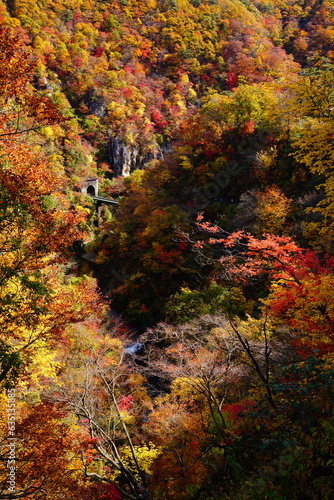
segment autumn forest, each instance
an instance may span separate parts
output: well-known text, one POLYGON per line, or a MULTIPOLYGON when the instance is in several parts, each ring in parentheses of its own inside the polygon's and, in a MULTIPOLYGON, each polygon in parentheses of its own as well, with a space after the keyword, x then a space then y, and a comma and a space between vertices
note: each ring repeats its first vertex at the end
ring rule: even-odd
POLYGON ((334 488, 334 293, 334 2, 325 0, 0 0, 0 499, 67 500, 332 500, 334 488))

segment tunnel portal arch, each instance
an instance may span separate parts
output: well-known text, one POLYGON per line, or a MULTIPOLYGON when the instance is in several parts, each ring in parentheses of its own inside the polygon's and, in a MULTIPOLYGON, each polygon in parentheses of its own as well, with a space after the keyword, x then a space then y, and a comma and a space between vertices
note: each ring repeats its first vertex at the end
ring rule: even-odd
POLYGON ((90 196, 94 197, 98 196, 98 179, 96 178, 88 178, 84 180, 83 183, 81 191, 82 193, 90 195, 90 196))
POLYGON ((89 194, 91 196, 96 196, 95 187, 93 185, 89 185, 87 188, 87 194, 89 194))

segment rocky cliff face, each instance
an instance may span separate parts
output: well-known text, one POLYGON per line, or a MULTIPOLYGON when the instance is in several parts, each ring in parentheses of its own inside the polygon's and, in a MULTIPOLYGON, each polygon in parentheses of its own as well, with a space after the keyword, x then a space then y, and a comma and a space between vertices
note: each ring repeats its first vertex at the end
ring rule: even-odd
POLYGON ((108 144, 108 158, 114 177, 125 176, 123 177, 129 176, 133 170, 145 168, 152 159, 162 159, 164 154, 171 151, 172 147, 171 143, 166 143, 160 147, 157 145, 156 151, 148 153, 142 153, 136 146, 130 145, 126 145, 120 141, 117 137, 110 137, 108 144))
POLYGON ((94 89, 90 89, 87 93, 87 96, 85 100, 85 105, 87 106, 91 113, 100 118, 104 118, 106 111, 106 105, 104 99, 100 96, 95 93, 94 89))
MULTIPOLYGON (((114 177, 125 177, 129 176, 131 172, 137 169, 142 169, 146 167, 150 161, 162 159, 164 154, 172 150, 172 145, 171 141, 163 143, 160 147, 157 143, 154 151, 146 152, 141 151, 139 147, 134 145, 128 145, 124 143, 117 137, 110 137, 107 147, 108 155, 108 160, 112 170, 114 177)), ((102 96, 99 96, 94 89, 90 89, 87 93, 85 100, 85 104, 91 113, 100 118, 104 118, 106 111, 106 104, 102 96)))

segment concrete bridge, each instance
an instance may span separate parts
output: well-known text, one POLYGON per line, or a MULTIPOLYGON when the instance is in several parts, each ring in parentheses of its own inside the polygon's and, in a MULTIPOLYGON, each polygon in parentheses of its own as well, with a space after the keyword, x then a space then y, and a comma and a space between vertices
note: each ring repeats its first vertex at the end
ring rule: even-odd
POLYGON ((98 208, 102 205, 118 205, 117 201, 112 199, 103 197, 98 195, 98 179, 96 178, 87 178, 82 181, 81 193, 89 195, 93 200, 97 201, 96 202, 98 208))
POLYGON ((118 201, 108 198, 103 197, 98 195, 98 178, 87 178, 82 181, 81 186, 81 191, 82 193, 90 196, 95 202, 97 217, 95 224, 98 228, 101 218, 103 217, 103 206, 118 206, 118 201))
POLYGON ((115 200, 99 196, 91 196, 91 198, 97 202, 97 207, 99 207, 101 205, 118 205, 118 202, 115 200))

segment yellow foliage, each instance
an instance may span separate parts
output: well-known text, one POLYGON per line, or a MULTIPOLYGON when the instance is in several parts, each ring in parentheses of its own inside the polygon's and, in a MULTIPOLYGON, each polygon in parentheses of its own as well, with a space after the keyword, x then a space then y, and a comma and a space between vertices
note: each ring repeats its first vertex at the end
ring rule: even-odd
POLYGON ((182 399, 187 399, 191 396, 193 400, 195 395, 199 392, 194 388, 194 384, 196 384, 196 377, 177 377, 172 381, 171 386, 171 394, 182 399))
POLYGON ((312 173, 322 176, 324 182, 318 186, 324 190, 324 198, 314 210, 322 216, 323 220, 318 223, 320 235, 324 238, 323 245, 327 250, 331 249, 334 230, 334 176, 333 172, 334 154, 333 139, 334 109, 333 88, 334 76, 333 65, 326 65, 308 69, 289 86, 291 97, 287 105, 290 122, 290 133, 295 149, 294 156, 297 161, 309 168, 312 173))
POLYGON ((42 129, 42 131, 43 135, 47 138, 52 138, 54 135, 53 128, 51 126, 47 126, 42 129))
POLYGON ((113 117, 114 118, 118 120, 124 119, 126 117, 127 113, 127 108, 125 104, 119 104, 115 102, 111 102, 108 106, 108 112, 110 112, 113 117))
MULTIPOLYGON (((147 474, 151 474, 151 467, 154 462, 157 458, 162 452, 162 447, 157 447, 151 442, 147 443, 149 444, 134 445, 135 456, 141 470, 147 474)), ((134 462, 132 452, 130 446, 125 446, 119 451, 121 452, 122 460, 125 464, 134 474, 137 479, 141 480, 139 475, 138 470, 134 462)), ((119 472, 116 472, 116 478, 118 474, 119 476, 119 472)))
POLYGON ((186 156, 180 156, 180 163, 183 169, 188 170, 194 169, 193 168, 193 166, 190 161, 188 157, 186 156))
POLYGON ((263 233, 271 233, 275 234, 279 233, 284 229, 285 221, 290 209, 290 201, 277 186, 269 186, 264 191, 256 193, 257 205, 254 212, 257 217, 256 229, 260 235, 263 233))
POLYGON ((134 416, 125 411, 121 410, 120 411, 120 415, 121 419, 124 423, 128 425, 133 424, 134 424, 136 420, 134 416))
POLYGON ((184 84, 188 84, 189 82, 189 78, 187 73, 182 73, 181 77, 180 78, 181 83, 184 84))
POLYGON ((130 188, 132 189, 137 188, 142 184, 144 176, 145 176, 145 170, 138 169, 134 171, 133 171, 130 176, 129 178, 130 184, 130 188))
POLYGON ((241 337, 251 339, 262 340, 271 338, 274 334, 274 328, 272 323, 270 319, 261 318, 259 319, 253 317, 247 314, 247 320, 238 322, 237 329, 241 337))
POLYGON ((187 97, 189 100, 193 100, 197 98, 197 94, 195 90, 192 88, 191 88, 188 90, 187 97))
POLYGON ((35 389, 41 389, 45 384, 45 379, 50 379, 57 380, 58 374, 63 364, 56 360, 56 354, 54 349, 43 339, 39 339, 34 343, 33 356, 31 362, 27 368, 23 379, 21 379, 17 386, 18 388, 23 389, 33 385, 35 389))
POLYGON ((12 308, 9 304, 6 308, 3 308, 0 317, 0 325, 2 332, 1 338, 6 344, 10 351, 20 353, 20 358, 24 368, 21 379, 18 383, 22 388, 32 384, 36 387, 40 387, 40 381, 44 378, 51 378, 55 379, 61 366, 60 362, 56 361, 55 353, 48 341, 48 331, 53 324, 49 325, 50 317, 46 314, 39 317, 38 324, 29 326, 29 324, 21 325, 21 316, 29 313, 30 305, 29 297, 25 297, 26 292, 22 290, 20 283, 16 280, 10 280, 5 287, 1 288, 0 298, 14 294, 21 297, 19 312, 13 302, 12 308), (7 333, 11 330, 11 334, 7 333))

